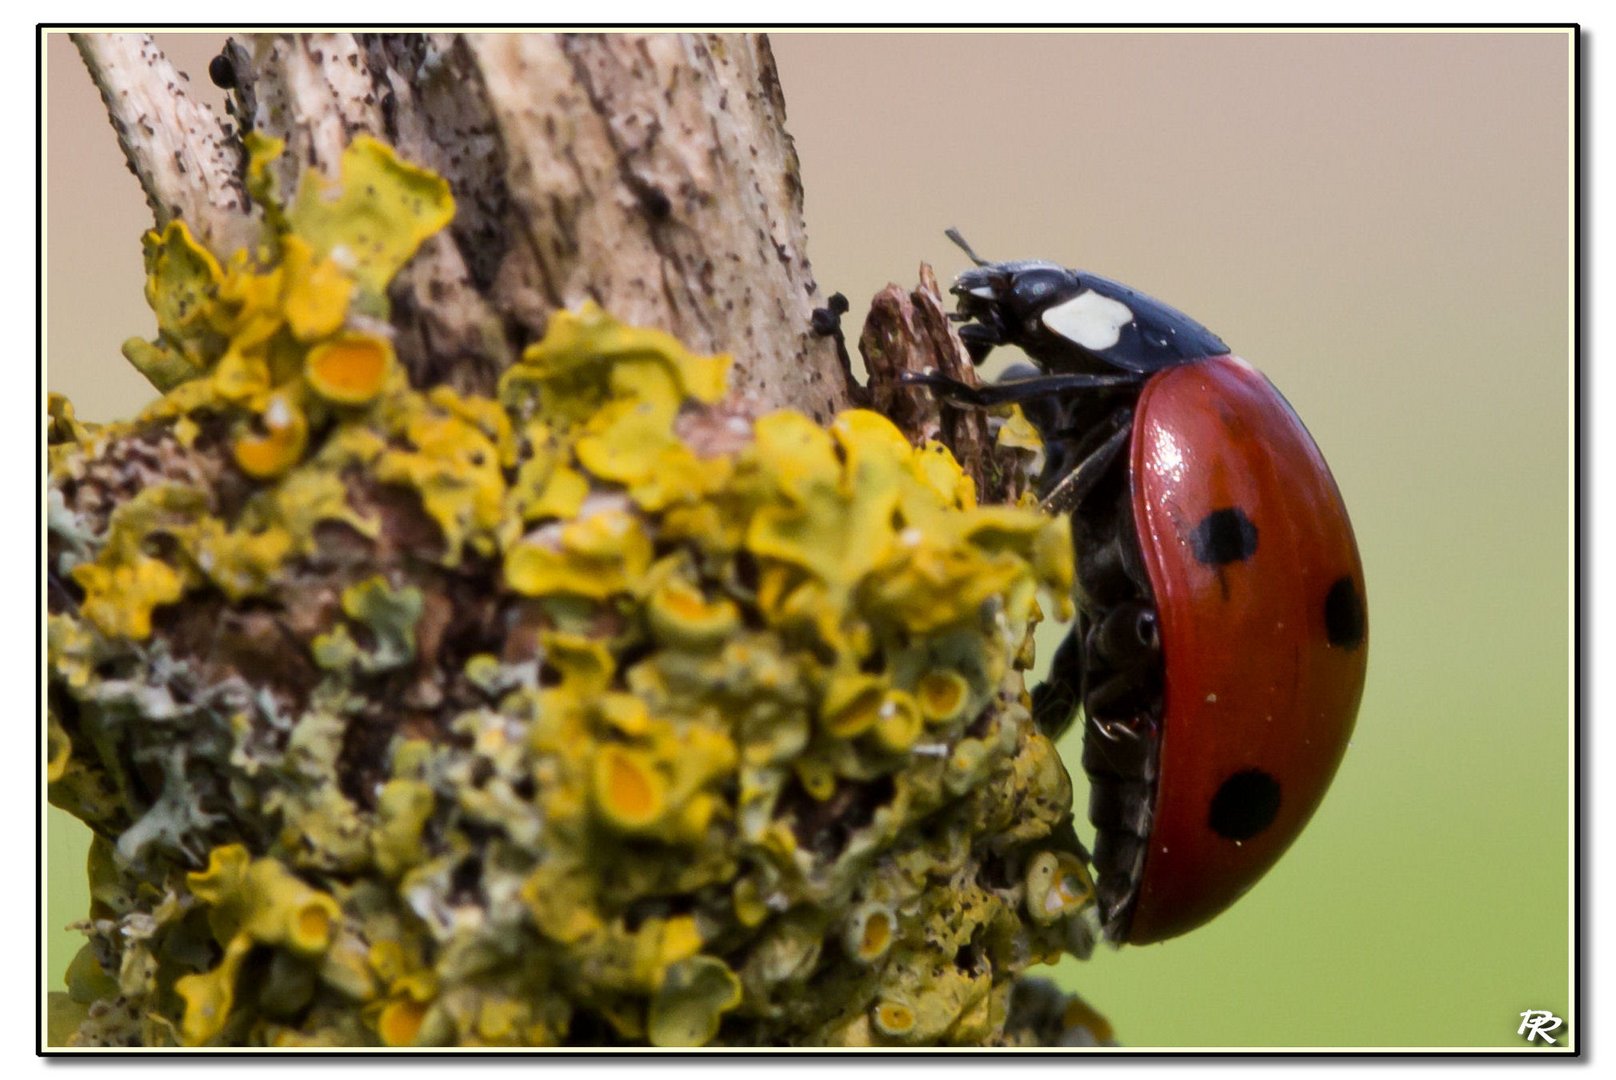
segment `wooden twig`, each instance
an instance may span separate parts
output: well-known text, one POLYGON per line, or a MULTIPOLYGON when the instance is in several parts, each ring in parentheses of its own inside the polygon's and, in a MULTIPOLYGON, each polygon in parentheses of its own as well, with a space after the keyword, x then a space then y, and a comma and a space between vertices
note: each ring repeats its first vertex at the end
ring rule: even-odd
POLYGON ((242 153, 240 143, 207 105, 189 95, 186 76, 175 69, 148 34, 74 34, 73 38, 100 92, 129 167, 139 181, 159 228, 174 218, 184 218, 196 237, 214 251, 228 251, 249 244, 256 232, 240 180, 242 153))

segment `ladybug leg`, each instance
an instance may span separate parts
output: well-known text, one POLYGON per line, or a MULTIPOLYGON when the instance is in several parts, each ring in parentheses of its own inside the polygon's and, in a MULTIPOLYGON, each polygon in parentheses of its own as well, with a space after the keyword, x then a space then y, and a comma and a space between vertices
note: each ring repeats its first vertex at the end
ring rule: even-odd
POLYGON ((1032 690, 1032 713, 1035 724, 1039 731, 1051 739, 1056 739, 1069 727, 1081 700, 1084 665, 1083 653, 1088 624, 1087 616, 1080 613, 1077 622, 1063 639, 1054 656, 1046 680, 1032 690))
POLYGON ((1135 600, 1112 607, 1094 626, 1090 634, 1089 646, 1097 656, 1122 671, 1136 669, 1155 660, 1160 651, 1160 636, 1156 612, 1148 605, 1135 600))
MULTIPOLYGON (((1147 720, 1133 724, 1119 720, 1094 719, 1091 715, 1082 755, 1082 763, 1095 789, 1115 783, 1142 784, 1154 780, 1157 765, 1154 726, 1147 720)), ((1091 793, 1091 817, 1094 806, 1105 802, 1096 791, 1091 793)))
POLYGON ((1137 737, 1136 718, 1132 715, 1116 716, 1118 712, 1129 713, 1139 693, 1138 681, 1130 671, 1115 675, 1089 690, 1085 700, 1085 713, 1091 717, 1091 725, 1105 738, 1112 741, 1137 737))
POLYGON ((1138 602, 1120 604, 1106 612, 1090 631, 1085 647, 1096 668, 1102 665, 1107 674, 1097 685, 1085 688, 1084 702, 1085 711, 1109 737, 1117 726, 1132 729, 1158 694, 1160 687, 1160 639, 1156 613, 1149 605, 1138 602))
POLYGON ((1071 452, 1070 457, 1078 460, 1076 465, 1064 470, 1043 495, 1040 506, 1049 514, 1067 514, 1074 511, 1114 465, 1129 442, 1133 413, 1130 407, 1116 410, 1104 423, 1098 426, 1071 452), (1097 439, 1102 441, 1090 450, 1087 445, 1097 439))
POLYGON ((957 404, 981 408, 1043 399, 1049 395, 1091 390, 1125 389, 1137 386, 1143 380, 1137 375, 1097 375, 1078 373, 1068 373, 974 387, 941 374, 906 372, 900 378, 905 385, 929 387, 941 396, 957 404))
POLYGON ((958 333, 973 364, 979 366, 994 347, 1005 343, 1006 339, 999 328, 985 323, 973 322, 960 326, 958 333))
POLYGON ((810 326, 816 336, 832 338, 837 350, 839 360, 846 371, 851 369, 851 363, 847 347, 844 329, 841 324, 841 317, 850 310, 850 305, 844 294, 837 292, 830 296, 825 307, 813 309, 811 313, 810 326))
POLYGON ((1079 703, 1100 733, 1109 739, 1137 738, 1140 718, 1148 714, 1149 704, 1160 691, 1160 638, 1156 611, 1147 603, 1133 601, 1115 605, 1095 619, 1084 612, 1055 652, 1046 681, 1033 690, 1033 717, 1041 733, 1056 739, 1069 725, 1079 703), (1085 683, 1086 673, 1104 673, 1091 685, 1085 683))

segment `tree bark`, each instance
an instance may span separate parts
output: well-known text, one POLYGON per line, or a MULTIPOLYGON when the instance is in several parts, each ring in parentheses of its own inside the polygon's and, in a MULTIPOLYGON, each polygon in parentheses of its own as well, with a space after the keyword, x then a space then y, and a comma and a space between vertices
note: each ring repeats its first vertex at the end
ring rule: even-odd
MULTIPOLYGON (((397 351, 417 387, 440 383, 485 394, 526 345, 542 335, 551 312, 592 299, 627 323, 663 327, 695 351, 732 353, 736 360, 728 411, 750 416, 788 404, 823 422, 852 399, 853 386, 832 342, 811 331, 811 312, 823 303, 807 255, 799 170, 772 55, 761 35, 485 35, 267 34, 233 40, 213 69, 228 85, 237 132, 244 126, 286 140, 288 151, 276 164, 285 191, 305 166, 332 172, 343 148, 359 133, 372 133, 449 181, 459 203, 452 229, 432 239, 391 287, 397 351)), ((148 35, 75 35, 159 227, 178 216, 219 257, 251 241, 258 229, 242 190, 243 152, 227 123, 185 92, 183 81, 148 35)))

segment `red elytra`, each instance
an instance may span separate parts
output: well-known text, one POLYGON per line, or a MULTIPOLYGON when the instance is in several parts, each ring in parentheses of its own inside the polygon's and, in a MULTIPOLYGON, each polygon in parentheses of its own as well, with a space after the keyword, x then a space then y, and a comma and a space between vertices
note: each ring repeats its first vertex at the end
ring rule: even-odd
POLYGON ((1164 672, 1155 799, 1145 855, 1123 938, 1138 945, 1187 932, 1225 909, 1256 883, 1294 841, 1319 805, 1340 763, 1353 727, 1366 672, 1367 627, 1362 566, 1342 497, 1316 445, 1285 400, 1262 375, 1231 355, 1171 367, 1148 378, 1137 403, 1129 453, 1134 525, 1157 604, 1164 672))

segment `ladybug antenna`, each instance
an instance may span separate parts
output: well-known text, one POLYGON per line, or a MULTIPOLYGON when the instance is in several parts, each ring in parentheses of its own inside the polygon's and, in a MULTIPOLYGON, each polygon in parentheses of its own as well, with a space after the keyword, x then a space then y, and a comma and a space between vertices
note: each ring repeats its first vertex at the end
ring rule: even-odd
POLYGON ((976 266, 981 267, 991 265, 988 261, 978 256, 964 238, 957 228, 951 227, 945 230, 945 235, 957 246, 962 249, 976 266))

